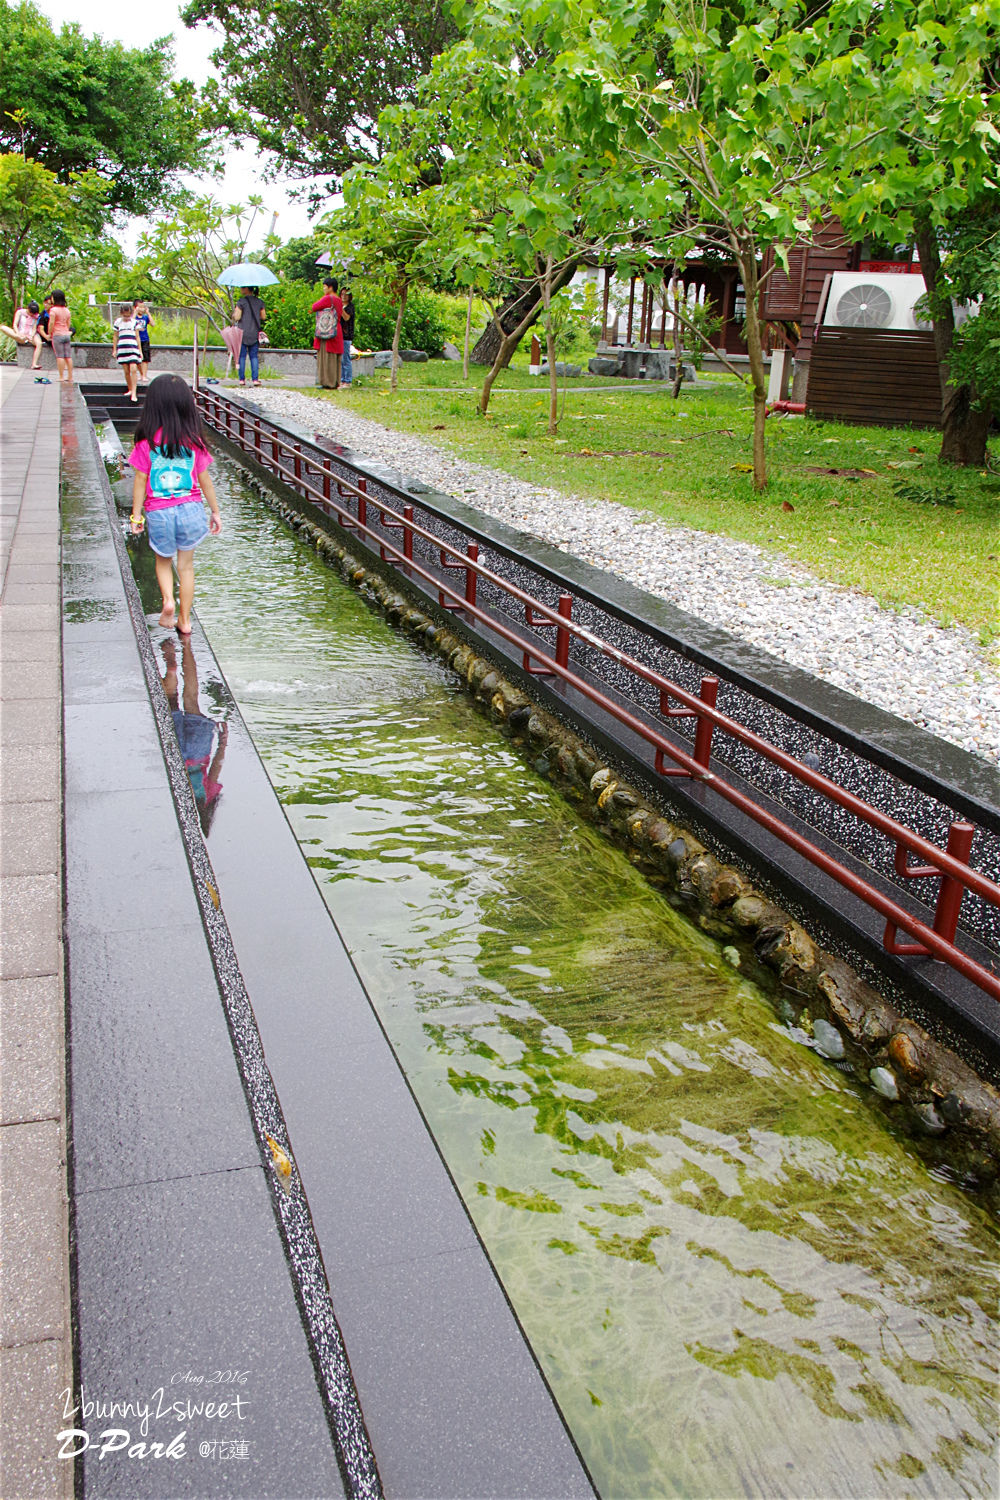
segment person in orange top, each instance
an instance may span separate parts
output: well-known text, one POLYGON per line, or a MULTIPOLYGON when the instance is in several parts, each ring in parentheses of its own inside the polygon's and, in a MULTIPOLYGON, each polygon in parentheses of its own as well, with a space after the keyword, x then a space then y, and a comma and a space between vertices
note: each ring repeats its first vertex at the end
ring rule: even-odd
POLYGON ((65 291, 55 289, 52 294, 52 305, 48 321, 48 330, 55 356, 60 379, 60 383, 72 383, 73 373, 71 338, 71 314, 66 302, 65 291))
POLYGON ((323 283, 324 295, 311 305, 315 317, 315 333, 313 346, 317 354, 317 386, 329 389, 338 389, 340 385, 341 361, 344 345, 342 326, 343 305, 338 294, 338 281, 328 276, 323 283))

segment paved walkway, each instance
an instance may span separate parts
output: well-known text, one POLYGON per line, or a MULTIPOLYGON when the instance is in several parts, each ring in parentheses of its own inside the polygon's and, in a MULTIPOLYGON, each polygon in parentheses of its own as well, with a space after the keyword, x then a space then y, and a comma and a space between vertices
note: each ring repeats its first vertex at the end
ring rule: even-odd
POLYGON ((72 1464, 57 1462, 54 1434, 63 1427, 61 1392, 73 1384, 67 1215, 65 1058, 62 923, 61 812, 60 517, 59 511, 60 393, 58 385, 38 386, 21 372, 4 368, 0 377, 0 459, 2 594, 0 601, 0 795, 2 838, 0 849, 0 1160, 3 1194, 0 1210, 0 1343, 3 1347, 0 1398, 0 1491, 6 1497, 70 1497, 73 1491, 72 1464))

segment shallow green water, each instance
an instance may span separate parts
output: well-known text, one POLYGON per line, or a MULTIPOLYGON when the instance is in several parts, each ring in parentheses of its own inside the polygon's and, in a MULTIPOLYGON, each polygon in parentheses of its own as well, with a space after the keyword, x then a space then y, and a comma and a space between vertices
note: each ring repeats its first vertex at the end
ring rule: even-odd
POLYGON ((519 759, 437 667, 389 630, 265 509, 220 475, 227 536, 200 549, 197 609, 328 902, 603 1496, 984 1496, 996 1492, 997 1233, 978 1205, 926 1169, 870 1092, 790 1038, 763 997, 722 963, 717 946, 689 927, 519 759))

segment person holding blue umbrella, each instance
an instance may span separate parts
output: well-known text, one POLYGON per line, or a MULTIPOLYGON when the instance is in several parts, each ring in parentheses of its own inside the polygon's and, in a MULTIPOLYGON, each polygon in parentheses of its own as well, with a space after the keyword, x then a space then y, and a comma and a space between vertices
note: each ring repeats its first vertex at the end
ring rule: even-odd
POLYGON ((258 387, 261 383, 259 377, 259 341, 261 329, 266 321, 266 307, 259 295, 259 288, 255 286, 244 286, 234 311, 233 320, 242 330, 242 341, 239 352, 238 371, 239 385, 245 385, 245 372, 247 356, 250 360, 252 384, 258 387))
POLYGON ((259 286, 276 284, 278 279, 266 266, 258 263, 243 262, 226 268, 217 279, 218 286, 241 287, 242 294, 236 305, 233 318, 234 325, 241 330, 242 338, 239 355, 238 375, 240 384, 245 385, 246 358, 249 354, 252 384, 259 387, 259 345, 260 333, 266 318, 266 309, 259 295, 259 286))

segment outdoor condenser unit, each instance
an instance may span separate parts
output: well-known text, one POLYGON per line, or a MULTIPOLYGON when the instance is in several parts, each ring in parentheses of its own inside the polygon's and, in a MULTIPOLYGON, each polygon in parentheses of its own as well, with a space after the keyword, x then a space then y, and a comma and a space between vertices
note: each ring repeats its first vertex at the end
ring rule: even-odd
POLYGON ((823 326, 875 330, 930 331, 931 324, 914 316, 914 305, 926 293, 923 275, 911 273, 883 273, 840 271, 832 274, 823 316, 823 326))

